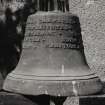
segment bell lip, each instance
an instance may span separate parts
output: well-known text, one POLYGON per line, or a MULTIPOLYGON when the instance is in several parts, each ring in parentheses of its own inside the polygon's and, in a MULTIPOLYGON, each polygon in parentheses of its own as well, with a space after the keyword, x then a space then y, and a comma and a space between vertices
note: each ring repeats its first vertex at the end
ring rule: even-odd
POLYGON ((33 79, 35 80, 24 80, 21 78, 22 79, 13 78, 9 76, 8 76, 5 81, 3 87, 3 89, 7 91, 12 92, 18 93, 26 95, 35 95, 33 96, 39 95, 46 94, 44 95, 59 96, 80 96, 93 95, 101 92, 103 88, 103 87, 102 83, 98 77, 99 76, 95 76, 92 78, 84 79, 64 80, 37 80, 33 79))

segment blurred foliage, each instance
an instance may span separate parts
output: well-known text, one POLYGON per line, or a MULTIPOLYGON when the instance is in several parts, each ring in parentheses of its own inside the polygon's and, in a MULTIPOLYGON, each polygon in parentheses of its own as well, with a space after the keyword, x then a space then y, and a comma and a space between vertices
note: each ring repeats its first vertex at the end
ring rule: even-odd
POLYGON ((4 77, 12 70, 15 68, 18 63, 22 49, 22 41, 24 37, 26 21, 27 21, 28 16, 36 11, 32 3, 30 1, 32 0, 26 0, 24 3, 24 5, 17 8, 17 3, 14 3, 14 1, 10 0, 6 2, 3 2, 3 0, 2 1, 2 3, 7 3, 8 5, 3 4, 1 5, 6 7, 4 9, 2 15, 0 15, 0 68, 2 69, 0 69, 4 77))

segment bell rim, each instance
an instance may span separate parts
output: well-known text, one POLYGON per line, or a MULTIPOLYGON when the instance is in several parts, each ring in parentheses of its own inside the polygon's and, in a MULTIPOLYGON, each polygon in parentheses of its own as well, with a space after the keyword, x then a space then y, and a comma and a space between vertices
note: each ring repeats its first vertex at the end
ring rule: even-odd
POLYGON ((8 76, 5 81, 4 84, 3 89, 7 91, 18 93, 20 93, 26 95, 40 95, 42 94, 56 96, 78 96, 91 95, 101 92, 103 88, 102 84, 100 80, 97 76, 93 78, 87 79, 69 80, 54 80, 56 81, 52 80, 53 81, 47 80, 27 80, 12 78, 8 76))

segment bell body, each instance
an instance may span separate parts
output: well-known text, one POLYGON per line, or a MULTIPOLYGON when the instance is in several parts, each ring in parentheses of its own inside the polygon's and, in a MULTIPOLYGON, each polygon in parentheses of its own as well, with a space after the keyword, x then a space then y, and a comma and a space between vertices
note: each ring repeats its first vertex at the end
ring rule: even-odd
POLYGON ((94 72, 92 72, 87 64, 85 59, 83 46, 80 25, 78 17, 74 15, 69 13, 57 12, 37 12, 37 13, 30 16, 28 18, 26 26, 26 30, 24 39, 22 45, 23 45, 23 49, 19 63, 14 71, 11 72, 7 77, 4 83, 4 88, 5 90, 19 93, 29 95, 35 95, 46 94, 56 96, 73 96, 95 94, 101 91, 102 87, 102 85, 99 79, 94 72))

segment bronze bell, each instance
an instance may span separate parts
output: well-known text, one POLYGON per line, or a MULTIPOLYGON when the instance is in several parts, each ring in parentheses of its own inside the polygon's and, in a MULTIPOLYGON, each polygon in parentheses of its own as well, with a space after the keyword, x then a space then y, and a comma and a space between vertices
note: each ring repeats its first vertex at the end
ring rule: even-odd
POLYGON ((75 15, 72 14, 68 12, 68 4, 66 8, 65 5, 58 6, 58 4, 56 0, 52 0, 55 2, 53 2, 54 6, 50 8, 49 7, 46 3, 45 3, 48 7, 46 10, 44 5, 41 9, 40 7, 41 3, 39 3, 43 0, 38 0, 38 12, 35 14, 29 16, 27 20, 25 34, 25 36, 22 44, 23 48, 21 56, 19 63, 14 71, 11 72, 7 77, 4 83, 4 89, 8 91, 24 94, 29 95, 35 95, 46 94, 56 96, 70 96, 87 95, 99 93, 102 89, 102 85, 100 80, 94 72, 90 70, 85 58, 80 25, 79 18, 75 15), (52 10, 53 7, 53 12, 52 10))

